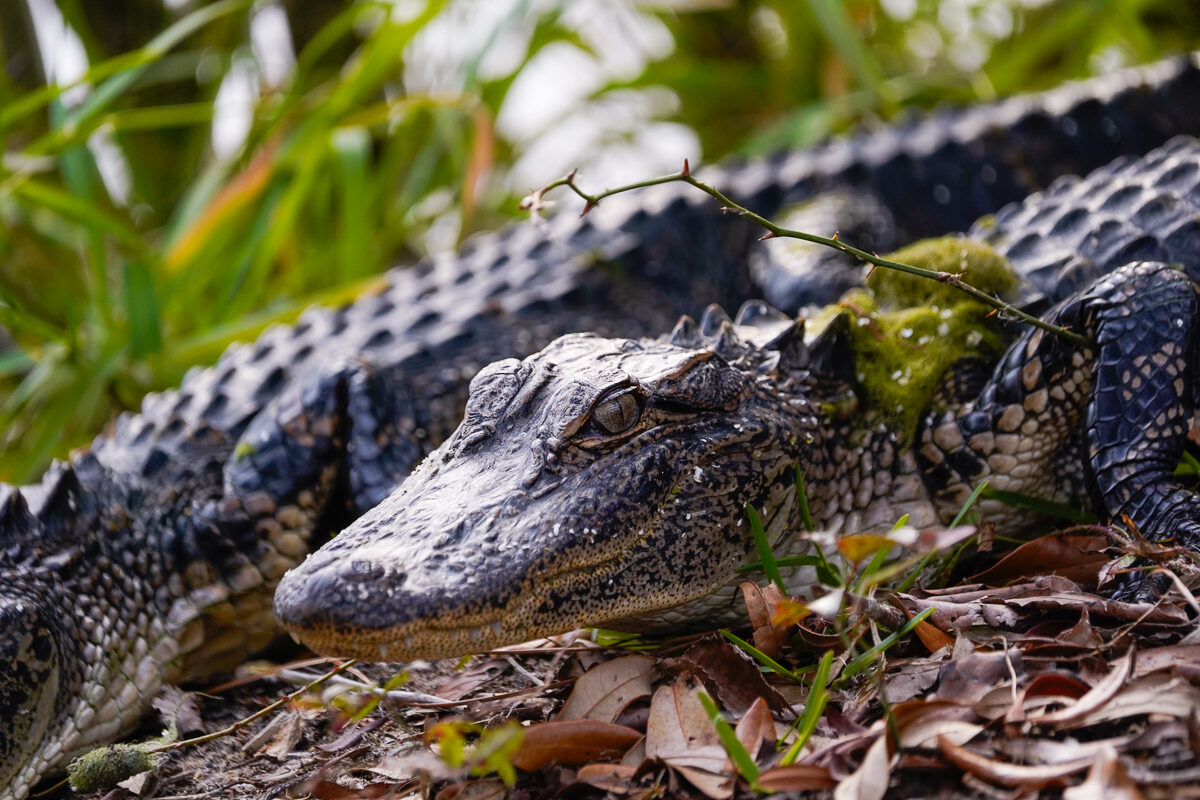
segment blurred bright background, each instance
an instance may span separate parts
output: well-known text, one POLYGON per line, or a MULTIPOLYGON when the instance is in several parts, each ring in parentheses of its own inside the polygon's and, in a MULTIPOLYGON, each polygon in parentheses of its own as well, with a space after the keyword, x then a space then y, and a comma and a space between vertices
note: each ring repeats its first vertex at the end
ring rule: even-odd
POLYGON ((478 0, 359 2, 336 0, 104 0, 4 0, 0 10, 0 479, 23 482, 100 431, 120 409, 136 408, 143 393, 175 384, 189 366, 211 363, 228 343, 295 316, 307 304, 344 302, 371 285, 386 268, 452 249, 468 234, 506 224, 529 189, 579 167, 582 183, 598 188, 676 170, 686 156, 694 163, 805 145, 850 127, 941 103, 965 104, 1044 87, 1193 48, 1200 42, 1200 4, 1170 0, 745 0, 478 0))

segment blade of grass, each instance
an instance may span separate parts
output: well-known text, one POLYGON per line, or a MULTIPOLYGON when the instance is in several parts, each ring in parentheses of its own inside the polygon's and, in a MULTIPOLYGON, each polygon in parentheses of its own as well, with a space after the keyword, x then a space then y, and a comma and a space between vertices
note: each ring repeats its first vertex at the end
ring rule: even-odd
POLYGON ((1096 517, 1078 508, 1065 504, 1057 503, 1023 494, 995 489, 989 487, 982 492, 982 496, 997 500, 1008 505, 1033 511, 1037 513, 1061 519, 1080 524, 1092 524, 1098 521, 1096 517))
POLYGON ((729 641, 759 662, 770 671, 797 682, 801 684, 804 670, 790 670, 748 642, 727 630, 721 629, 720 634, 729 641))
POLYGON ((759 770, 752 757, 738 738, 733 728, 722 716, 720 710, 706 692, 699 690, 696 695, 709 717, 729 757, 741 775, 755 791, 761 791, 757 784, 759 770))
POLYGON ((822 31, 827 42, 831 45, 854 75, 859 84, 869 89, 878 96, 882 96, 883 80, 883 71, 872 53, 864 43, 862 35, 850 18, 846 5, 838 0, 806 0, 815 20, 822 31))
POLYGON ((797 498, 801 513, 802 520, 807 531, 811 533, 815 531, 816 527, 813 519, 807 499, 803 476, 800 465, 797 465, 795 471, 795 483, 797 498))
POLYGON ((136 358, 142 358, 161 349, 162 343, 161 325, 157 296, 151 271, 145 262, 132 261, 125 264, 123 272, 123 295, 129 326, 131 355, 136 358))
MULTIPOLYGON (((969 510, 988 487, 988 481, 984 480, 972 492, 958 512, 949 527, 957 527, 965 517, 969 510)), ((924 556, 905 580, 896 588, 896 592, 904 592, 911 588, 937 552, 930 552, 924 556)))
POLYGON ((796 737, 779 762, 783 765, 793 764, 813 732, 823 714, 828 701, 829 678, 834 655, 831 650, 824 653, 813 678, 812 687, 803 714, 799 717, 795 726, 796 737))
POLYGON ((368 225, 371 218, 368 206, 367 174, 370 157, 371 137, 365 128, 355 126, 336 129, 331 135, 331 145, 335 158, 337 184, 340 191, 340 212, 341 222, 338 238, 339 263, 337 269, 342 280, 357 279, 376 270, 368 248, 369 234, 368 225))
POLYGON ((876 645, 868 649, 848 664, 839 676, 835 683, 839 687, 843 685, 852 677, 865 669, 881 654, 891 647, 920 623, 933 613, 935 609, 931 607, 926 609, 906 622, 906 624, 876 645))
POLYGON ((760 557, 764 572, 771 581, 776 585, 780 592, 787 594, 779 569, 769 543, 759 515, 752 505, 746 504, 745 511, 748 518, 752 534, 760 557))

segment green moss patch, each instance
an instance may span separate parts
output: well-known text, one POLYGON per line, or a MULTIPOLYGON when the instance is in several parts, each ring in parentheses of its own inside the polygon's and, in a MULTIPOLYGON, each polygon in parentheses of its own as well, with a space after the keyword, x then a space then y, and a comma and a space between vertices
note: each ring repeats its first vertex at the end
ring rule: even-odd
MULTIPOLYGON (((845 295, 836 307, 835 315, 847 316, 861 401, 874 417, 881 419, 906 442, 912 441, 921 414, 927 409, 943 376, 952 365, 965 358, 995 358, 1008 344, 1000 322, 989 314, 993 309, 945 283, 878 267, 868 278, 866 289, 855 289, 845 295)), ((963 273, 967 283, 1004 298, 1014 294, 1020 281, 1010 264, 987 245, 958 237, 945 237, 916 243, 886 257, 893 261, 945 272, 963 273)))

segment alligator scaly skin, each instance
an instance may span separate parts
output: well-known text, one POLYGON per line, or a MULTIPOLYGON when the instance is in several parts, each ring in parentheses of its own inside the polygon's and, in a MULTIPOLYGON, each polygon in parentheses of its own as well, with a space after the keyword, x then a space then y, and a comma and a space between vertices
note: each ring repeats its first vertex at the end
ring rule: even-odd
MULTIPOLYGON (((24 797, 35 782, 79 752, 130 729, 164 681, 186 680, 231 667, 275 636, 270 599, 281 575, 305 556, 314 541, 375 506, 456 426, 470 376, 495 358, 530 353, 569 329, 630 337, 665 329, 678 316, 717 298, 730 305, 763 293, 788 307, 818 299, 811 266, 748 261, 756 231, 719 213, 707 200, 674 186, 608 201, 581 223, 561 216, 542 229, 524 226, 477 240, 457 256, 390 273, 388 288, 340 310, 310 309, 296 326, 272 329, 253 344, 234 346, 215 367, 190 373, 178 390, 148 397, 139 415, 121 417, 114 430, 33 487, 3 490, 0 504, 0 736, 0 800, 24 797)), ((1085 171, 1123 153, 1142 153, 1180 131, 1200 131, 1200 76, 1193 59, 1182 59, 1034 96, 928 118, 772 160, 716 169, 705 177, 765 213, 842 194, 876 207, 893 225, 866 224, 878 247, 957 227, 1068 172, 1085 171)))
MULTIPOLYGON (((759 509, 777 556, 808 545, 787 533, 803 529, 793 487, 793 467, 799 464, 818 529, 833 532, 886 531, 904 514, 917 529, 949 522, 981 480, 1006 491, 1093 509, 1102 519, 1128 519, 1145 535, 1200 548, 1200 495, 1172 478, 1197 406, 1197 289, 1200 255, 1200 140, 1183 136, 1140 159, 1121 159, 1083 179, 1066 178, 977 226, 972 235, 990 241, 1030 281, 1029 298, 1057 300, 1060 292, 1045 276, 1063 270, 1085 282, 1047 312, 1048 319, 1092 340, 1086 347, 1031 327, 994 363, 967 363, 925 415, 912 444, 865 412, 842 414, 839 399, 855 393, 853 355, 835 324, 810 345, 803 341, 803 323, 749 302, 733 321, 711 306, 698 327, 685 317, 666 340, 567 334, 530 358, 493 363, 474 379, 463 425, 387 498, 284 577, 276 593, 276 613, 286 627, 317 651, 357 657, 430 658, 495 647, 586 625, 658 631, 736 623, 738 568, 757 555, 742 515, 747 504, 759 509)), ((986 499, 976 508, 1002 533, 1018 532, 1038 520, 1034 513, 986 499)), ((813 581, 803 573, 785 577, 795 589, 813 581)), ((1144 597, 1147 587, 1133 581, 1125 594, 1144 597)))

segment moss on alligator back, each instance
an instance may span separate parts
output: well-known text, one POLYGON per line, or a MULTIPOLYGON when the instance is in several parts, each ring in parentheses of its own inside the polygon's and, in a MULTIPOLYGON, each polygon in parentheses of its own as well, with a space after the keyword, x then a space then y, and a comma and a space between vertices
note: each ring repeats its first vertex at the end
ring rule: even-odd
MULTIPOLYGON (((934 280, 887 269, 877 269, 867 278, 866 288, 851 290, 835 305, 825 308, 814 321, 814 330, 842 315, 848 320, 861 406, 866 413, 890 426, 904 442, 912 442, 921 413, 928 408, 946 370, 963 359, 994 359, 1007 345, 1003 322, 989 315, 993 309, 952 287, 934 280)), ((921 241, 887 256, 891 260, 944 272, 963 273, 967 283, 1008 300, 1015 294, 1021 281, 1009 262, 984 243, 959 237, 945 237, 921 241)))

